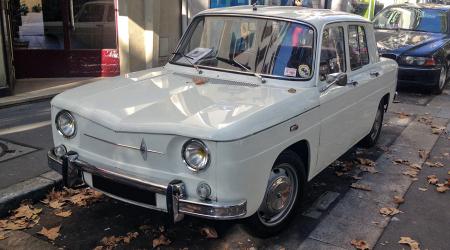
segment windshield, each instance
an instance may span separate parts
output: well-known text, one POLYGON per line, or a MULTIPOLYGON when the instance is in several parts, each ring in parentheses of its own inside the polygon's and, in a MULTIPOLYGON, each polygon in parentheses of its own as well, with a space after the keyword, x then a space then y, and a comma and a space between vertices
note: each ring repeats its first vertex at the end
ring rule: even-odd
POLYGON ((418 31, 422 31, 436 33, 447 33, 447 16, 446 12, 442 10, 432 9, 423 9, 411 7, 394 7, 386 9, 376 16, 374 20, 374 27, 378 29, 400 29, 418 31))
POLYGON ((314 32, 312 28, 306 25, 284 21, 259 18, 222 16, 203 16, 195 19, 178 50, 173 58, 172 63, 187 65, 195 64, 200 67, 210 67, 222 69, 299 79, 309 79, 312 74, 314 32))

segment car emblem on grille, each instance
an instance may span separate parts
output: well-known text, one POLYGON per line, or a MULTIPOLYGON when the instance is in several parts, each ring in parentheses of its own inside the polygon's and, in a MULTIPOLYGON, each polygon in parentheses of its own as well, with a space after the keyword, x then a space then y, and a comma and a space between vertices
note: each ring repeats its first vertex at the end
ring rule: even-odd
POLYGON ((147 160, 147 147, 143 138, 140 146, 140 151, 142 156, 145 161, 147 160))

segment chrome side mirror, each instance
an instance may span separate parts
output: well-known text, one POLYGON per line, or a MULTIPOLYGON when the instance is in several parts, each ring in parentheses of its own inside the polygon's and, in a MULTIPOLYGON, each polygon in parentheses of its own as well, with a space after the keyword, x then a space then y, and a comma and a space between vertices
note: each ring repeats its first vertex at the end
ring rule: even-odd
POLYGON ((347 84, 348 79, 347 78, 347 74, 343 72, 337 72, 339 73, 334 73, 326 75, 326 82, 328 86, 334 85, 335 84, 339 86, 346 86, 347 84))

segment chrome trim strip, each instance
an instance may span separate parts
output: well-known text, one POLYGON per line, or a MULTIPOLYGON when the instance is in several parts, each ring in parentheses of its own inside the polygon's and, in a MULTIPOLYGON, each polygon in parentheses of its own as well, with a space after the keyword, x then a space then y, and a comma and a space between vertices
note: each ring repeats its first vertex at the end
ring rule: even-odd
POLYGON ((241 218, 245 216, 247 212, 247 201, 243 200, 236 202, 219 204, 210 202, 210 203, 194 201, 180 199, 179 204, 179 212, 181 213, 199 217, 211 219, 222 220, 236 219, 241 218))
MULTIPOLYGON (((136 150, 141 151, 141 148, 139 147, 131 146, 118 143, 116 143, 99 138, 94 136, 89 135, 85 133, 84 134, 84 135, 93 139, 95 139, 109 144, 113 145, 130 149, 132 149, 136 150)), ((164 155, 164 153, 159 151, 148 149, 144 150, 147 152, 163 155, 164 155)))

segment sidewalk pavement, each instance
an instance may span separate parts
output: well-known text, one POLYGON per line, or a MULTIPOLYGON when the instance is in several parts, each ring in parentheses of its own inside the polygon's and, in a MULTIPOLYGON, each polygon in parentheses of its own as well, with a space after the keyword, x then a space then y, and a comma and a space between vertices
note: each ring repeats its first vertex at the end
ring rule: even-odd
POLYGON ((36 101, 47 99, 49 99, 58 94, 66 90, 99 80, 100 78, 41 78, 37 79, 21 79, 17 80, 15 90, 15 94, 11 96, 1 97, 0 100, 0 108, 36 101))

